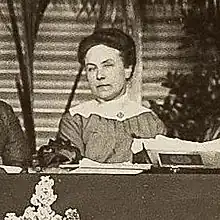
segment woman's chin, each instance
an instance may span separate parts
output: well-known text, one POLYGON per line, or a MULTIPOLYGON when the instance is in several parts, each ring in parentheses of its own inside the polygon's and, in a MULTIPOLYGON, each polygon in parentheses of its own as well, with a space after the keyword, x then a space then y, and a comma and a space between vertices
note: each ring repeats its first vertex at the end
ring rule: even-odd
POLYGON ((106 102, 118 99, 119 97, 120 99, 120 96, 116 96, 108 95, 110 96, 104 95, 101 95, 97 96, 97 99, 101 101, 102 102, 106 102))
POLYGON ((114 97, 111 93, 110 95, 109 92, 102 92, 96 95, 97 99, 104 101, 109 101, 114 99, 114 97))

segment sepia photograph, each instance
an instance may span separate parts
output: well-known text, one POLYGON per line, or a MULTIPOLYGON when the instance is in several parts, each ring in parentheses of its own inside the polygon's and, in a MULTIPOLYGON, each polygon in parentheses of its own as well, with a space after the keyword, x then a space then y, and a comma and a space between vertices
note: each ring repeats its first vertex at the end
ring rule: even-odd
POLYGON ((220 219, 220 148, 220 0, 0 0, 0 220, 168 220, 213 220, 220 219))

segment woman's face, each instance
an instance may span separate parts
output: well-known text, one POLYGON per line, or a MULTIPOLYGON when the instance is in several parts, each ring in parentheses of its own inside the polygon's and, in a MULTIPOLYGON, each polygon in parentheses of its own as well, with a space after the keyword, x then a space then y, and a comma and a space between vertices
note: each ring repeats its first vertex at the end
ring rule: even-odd
POLYGON ((103 45, 96 45, 88 50, 85 59, 85 69, 87 74, 87 78, 92 92, 96 97, 97 99, 105 101, 116 99, 123 95, 126 91, 127 79, 129 79, 131 74, 131 68, 124 68, 124 64, 121 55, 120 57, 120 52, 116 49, 103 45))

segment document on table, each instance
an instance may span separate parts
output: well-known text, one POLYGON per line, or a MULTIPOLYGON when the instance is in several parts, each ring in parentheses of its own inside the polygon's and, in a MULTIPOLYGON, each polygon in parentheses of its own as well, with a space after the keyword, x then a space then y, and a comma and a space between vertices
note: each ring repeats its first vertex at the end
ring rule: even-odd
MULTIPOLYGON (((96 174, 137 174, 141 173, 145 170, 147 170, 151 169, 152 164, 133 164, 129 162, 121 163, 101 163, 94 161, 91 160, 87 158, 84 158, 80 161, 78 169, 72 170, 68 173, 96 174)), ((60 168, 64 168, 70 169, 74 167, 75 165, 72 166, 71 164, 69 165, 60 165, 60 168)))
POLYGON ((5 172, 10 174, 11 173, 12 174, 21 173, 22 169, 21 167, 16 166, 12 166, 0 165, 0 169, 3 169, 5 172))
POLYGON ((220 139, 218 139, 210 141, 199 143, 201 142, 195 142, 183 140, 176 138, 169 138, 162 135, 158 135, 154 138, 146 139, 134 139, 132 146, 132 150, 133 152, 137 152, 145 148, 147 151, 151 160, 152 160, 153 164, 157 164, 158 160, 158 154, 161 153, 171 153, 169 154, 180 152, 178 153, 200 154, 203 162, 206 167, 220 168, 220 139))

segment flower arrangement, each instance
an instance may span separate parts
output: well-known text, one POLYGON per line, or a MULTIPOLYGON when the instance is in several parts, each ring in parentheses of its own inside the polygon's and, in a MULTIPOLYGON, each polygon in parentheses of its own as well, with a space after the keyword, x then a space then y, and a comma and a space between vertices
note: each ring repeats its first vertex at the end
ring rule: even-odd
POLYGON ((53 210, 52 211, 51 205, 56 201, 57 197, 52 188, 54 184, 54 180, 48 176, 41 176, 41 180, 37 184, 35 187, 35 192, 32 196, 31 200, 30 201, 33 206, 28 206, 25 210, 23 216, 16 217, 16 213, 6 213, 4 220, 80 220, 79 212, 75 209, 70 208, 65 211, 65 216, 62 216, 58 214, 53 210))

